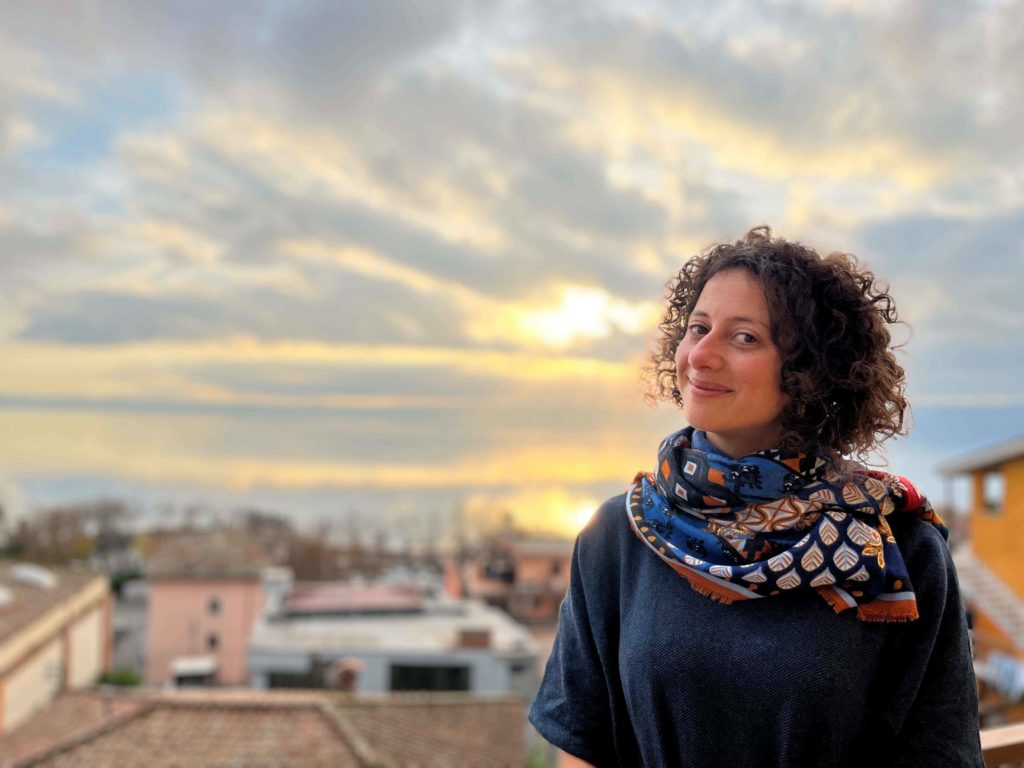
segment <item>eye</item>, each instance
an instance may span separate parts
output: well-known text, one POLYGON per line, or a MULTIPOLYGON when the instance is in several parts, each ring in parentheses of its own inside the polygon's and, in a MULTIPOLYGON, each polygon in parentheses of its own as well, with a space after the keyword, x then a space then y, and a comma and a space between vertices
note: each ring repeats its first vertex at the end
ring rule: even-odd
POLYGON ((703 324, 696 322, 688 325, 687 328, 687 333, 690 335, 705 335, 709 329, 703 324))
POLYGON ((740 332, 736 334, 735 338, 739 340, 742 344, 747 345, 753 344, 757 343, 758 339, 754 335, 747 332, 740 332))

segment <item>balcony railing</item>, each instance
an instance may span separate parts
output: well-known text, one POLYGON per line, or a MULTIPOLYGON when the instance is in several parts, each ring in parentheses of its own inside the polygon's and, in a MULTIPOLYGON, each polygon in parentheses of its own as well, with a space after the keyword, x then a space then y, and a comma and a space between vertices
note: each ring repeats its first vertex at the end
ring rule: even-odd
POLYGON ((986 768, 992 768, 1007 766, 1024 766, 1024 722, 1005 726, 988 728, 981 731, 981 742, 986 768))

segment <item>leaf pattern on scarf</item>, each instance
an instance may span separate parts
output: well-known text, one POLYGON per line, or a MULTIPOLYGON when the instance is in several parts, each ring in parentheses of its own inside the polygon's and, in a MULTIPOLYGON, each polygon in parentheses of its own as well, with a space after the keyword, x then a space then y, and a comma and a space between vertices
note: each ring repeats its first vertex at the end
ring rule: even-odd
POLYGON ((779 572, 784 570, 793 564, 793 556, 791 552, 786 551, 771 558, 767 562, 769 567, 772 571, 779 572))
POLYGON ((802 556, 800 562, 801 566, 807 573, 811 573, 818 569, 824 562, 824 555, 817 544, 813 544, 809 550, 802 556))
POLYGON ((838 568, 842 571, 847 571, 854 567, 858 562, 858 556, 856 552, 844 543, 836 551, 833 557, 833 561, 838 568))
POLYGON ((821 523, 818 529, 819 537, 826 546, 830 546, 836 542, 839 537, 839 533, 834 524, 828 519, 824 519, 821 523))
POLYGON ((887 489, 884 483, 880 480, 874 477, 865 477, 864 484, 864 489, 875 501, 880 501, 888 495, 887 489))
POLYGON ((857 506, 866 502, 867 498, 857 485, 852 483, 848 483, 843 486, 842 491, 843 500, 852 506, 857 506))
POLYGON ((819 587, 834 584, 836 580, 835 575, 827 568, 811 580, 810 585, 813 587, 819 587))
POLYGON ((794 569, 782 575, 777 581, 777 585, 783 589, 791 589, 801 584, 801 579, 794 569))
POLYGON ((854 519, 847 530, 847 535, 852 542, 860 546, 864 546, 870 544, 881 544, 881 538, 878 532, 860 521, 854 519))
POLYGON ((837 503, 837 498, 834 492, 830 489, 826 488, 822 488, 813 492, 809 496, 810 500, 814 500, 826 505, 831 505, 837 503))

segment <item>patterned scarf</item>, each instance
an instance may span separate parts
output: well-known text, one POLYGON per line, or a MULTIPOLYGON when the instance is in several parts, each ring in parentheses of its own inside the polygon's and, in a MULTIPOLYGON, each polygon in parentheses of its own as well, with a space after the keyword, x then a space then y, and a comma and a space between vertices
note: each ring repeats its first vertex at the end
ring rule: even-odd
POLYGON ((912 513, 936 526, 945 539, 949 533, 928 502, 905 478, 857 466, 843 478, 817 456, 775 450, 761 451, 735 460, 716 451, 703 432, 688 427, 665 438, 659 449, 657 473, 638 473, 628 495, 627 511, 633 531, 658 556, 701 593, 727 604, 737 601, 778 595, 790 589, 815 589, 837 613, 855 607, 858 618, 869 621, 909 621, 918 618, 917 603, 904 561, 885 517, 895 511, 912 513))

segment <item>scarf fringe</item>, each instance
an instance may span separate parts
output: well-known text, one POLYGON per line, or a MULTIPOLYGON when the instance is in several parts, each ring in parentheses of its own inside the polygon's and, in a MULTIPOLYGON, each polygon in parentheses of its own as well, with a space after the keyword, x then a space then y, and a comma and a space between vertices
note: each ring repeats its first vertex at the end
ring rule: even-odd
MULTIPOLYGON (((726 605, 730 605, 734 602, 749 599, 727 589, 705 577, 702 573, 672 559, 659 552, 659 557, 688 582, 691 587, 700 594, 726 605)), ((630 514, 630 522, 633 531, 639 539, 649 546, 647 538, 638 528, 630 514)))
POLYGON ((912 599, 893 601, 875 599, 867 603, 851 605, 835 588, 826 586, 816 589, 837 614, 856 607, 857 618, 861 620, 871 622, 906 622, 913 621, 919 618, 916 600, 912 599))
POLYGON ((730 605, 735 602, 749 599, 727 590, 703 577, 701 573, 681 564, 667 562, 671 567, 688 582, 692 589, 700 594, 725 605, 730 605))
POLYGON ((832 587, 824 586, 826 587, 819 587, 817 591, 826 601, 833 610, 838 614, 853 607, 832 587))
POLYGON ((919 619, 919 614, 915 600, 895 601, 876 600, 857 607, 857 614, 859 619, 871 622, 909 622, 919 619))

